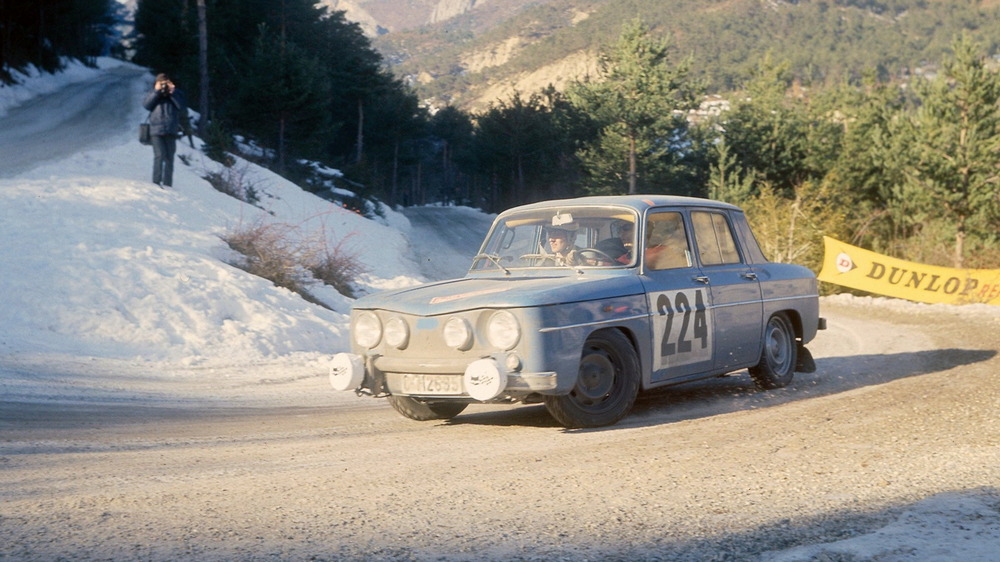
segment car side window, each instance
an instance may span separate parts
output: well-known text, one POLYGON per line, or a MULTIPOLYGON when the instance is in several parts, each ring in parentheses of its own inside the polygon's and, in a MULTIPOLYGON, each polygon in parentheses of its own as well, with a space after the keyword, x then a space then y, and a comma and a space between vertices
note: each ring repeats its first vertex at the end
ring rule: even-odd
POLYGON ((741 263, 741 259, 730 226, 724 215, 720 213, 698 211, 691 214, 696 243, 704 266, 741 263))
POLYGON ((682 216, 679 212, 661 212, 648 215, 646 226, 646 237, 644 255, 646 267, 651 270, 658 270, 690 267, 692 263, 690 249, 682 216))

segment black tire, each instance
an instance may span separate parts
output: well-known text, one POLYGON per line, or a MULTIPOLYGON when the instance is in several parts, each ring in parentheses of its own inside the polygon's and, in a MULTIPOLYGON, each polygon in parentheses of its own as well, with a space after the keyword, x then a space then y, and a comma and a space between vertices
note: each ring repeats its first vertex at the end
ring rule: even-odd
POLYGON ((552 416, 563 426, 569 428, 600 427, 614 424, 625 416, 631 409, 638 395, 640 369, 637 355, 628 338, 618 330, 604 330, 592 334, 585 342, 580 361, 577 384, 569 394, 556 396, 545 396, 545 405, 552 416))
POLYGON ((388 399, 393 408, 402 415, 413 420, 422 421, 449 419, 453 418, 466 409, 469 403, 452 401, 432 402, 423 402, 408 396, 402 396, 390 395, 388 399))
POLYGON ((797 348, 794 330, 785 313, 779 313, 770 318, 765 328, 762 351, 759 363, 755 366, 749 368, 749 372, 755 384, 759 389, 767 390, 785 387, 791 382, 794 375, 797 358, 797 348))

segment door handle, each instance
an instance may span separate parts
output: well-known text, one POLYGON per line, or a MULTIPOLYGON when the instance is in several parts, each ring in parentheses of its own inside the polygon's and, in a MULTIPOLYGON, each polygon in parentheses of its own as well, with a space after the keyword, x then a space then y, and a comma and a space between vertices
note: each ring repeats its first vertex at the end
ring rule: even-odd
POLYGON ((749 272, 741 274, 741 277, 748 280, 757 280, 758 278, 757 274, 753 272, 749 272))
POLYGON ((694 281, 703 284, 708 285, 710 281, 709 277, 705 276, 696 276, 691 279, 694 281))

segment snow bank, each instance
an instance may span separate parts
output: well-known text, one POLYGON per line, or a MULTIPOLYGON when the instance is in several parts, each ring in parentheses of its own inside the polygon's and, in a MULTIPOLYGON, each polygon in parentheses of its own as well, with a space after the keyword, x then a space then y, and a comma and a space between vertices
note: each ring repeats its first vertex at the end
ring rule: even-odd
POLYGON ((37 96, 53 92, 69 84, 93 78, 107 69, 113 68, 127 63, 119 60, 101 56, 97 61, 97 68, 88 67, 76 60, 66 61, 64 70, 56 74, 50 74, 39 71, 36 67, 30 66, 24 73, 14 70, 10 72, 18 83, 12 86, 0 85, 0 117, 4 116, 10 108, 23 103, 37 96))
MULTIPOLYGON (((324 285, 314 285, 313 293, 333 310, 308 303, 299 296, 228 264, 234 257, 220 236, 246 225, 279 225, 293 237, 321 241, 357 256, 366 273, 356 281, 361 292, 410 285, 423 281, 408 254, 406 217, 385 208, 386 221, 372 221, 304 191, 274 173, 245 162, 246 177, 257 189, 261 201, 255 207, 217 192, 200 176, 221 167, 184 142, 179 143, 173 188, 163 189, 149 182, 152 152, 123 133, 119 146, 80 154, 0 182, 0 303, 5 317, 0 326, 0 354, 53 354, 185 363, 242 363, 298 353, 329 354, 346 348, 349 300, 324 285)), ((29 79, 23 86, 4 89, 6 107, 100 71, 74 65, 65 73, 29 79)))

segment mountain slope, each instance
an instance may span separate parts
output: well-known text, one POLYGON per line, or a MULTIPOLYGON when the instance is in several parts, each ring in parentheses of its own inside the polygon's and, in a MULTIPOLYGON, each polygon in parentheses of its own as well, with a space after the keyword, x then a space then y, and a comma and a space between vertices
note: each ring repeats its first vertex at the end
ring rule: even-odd
POLYGON ((343 10, 349 20, 358 22, 369 36, 375 36, 393 32, 400 32, 434 24, 440 24, 466 14, 473 15, 468 21, 475 21, 477 26, 490 27, 499 21, 510 17, 524 7, 533 4, 544 3, 551 0, 320 0, 320 4, 332 10, 343 10))
MULTIPOLYGON (((658 35, 671 37, 678 56, 691 56, 696 77, 704 79, 712 92, 738 88, 765 53, 775 53, 778 60, 787 59, 797 77, 807 84, 856 75, 872 67, 885 76, 903 74, 926 63, 938 61, 955 36, 965 30, 992 46, 1000 32, 1000 1, 991 0, 975 3, 911 0, 872 1, 864 0, 813 1, 805 0, 552 0, 529 2, 513 1, 477 3, 471 10, 440 23, 389 33, 376 38, 375 45, 393 65, 396 73, 411 79, 423 97, 438 105, 451 104, 465 108, 479 108, 513 91, 532 92, 551 83, 559 87, 593 70, 597 51, 617 37, 624 22, 639 17, 658 35)), ((409 3, 372 0, 398 6, 409 3)))

